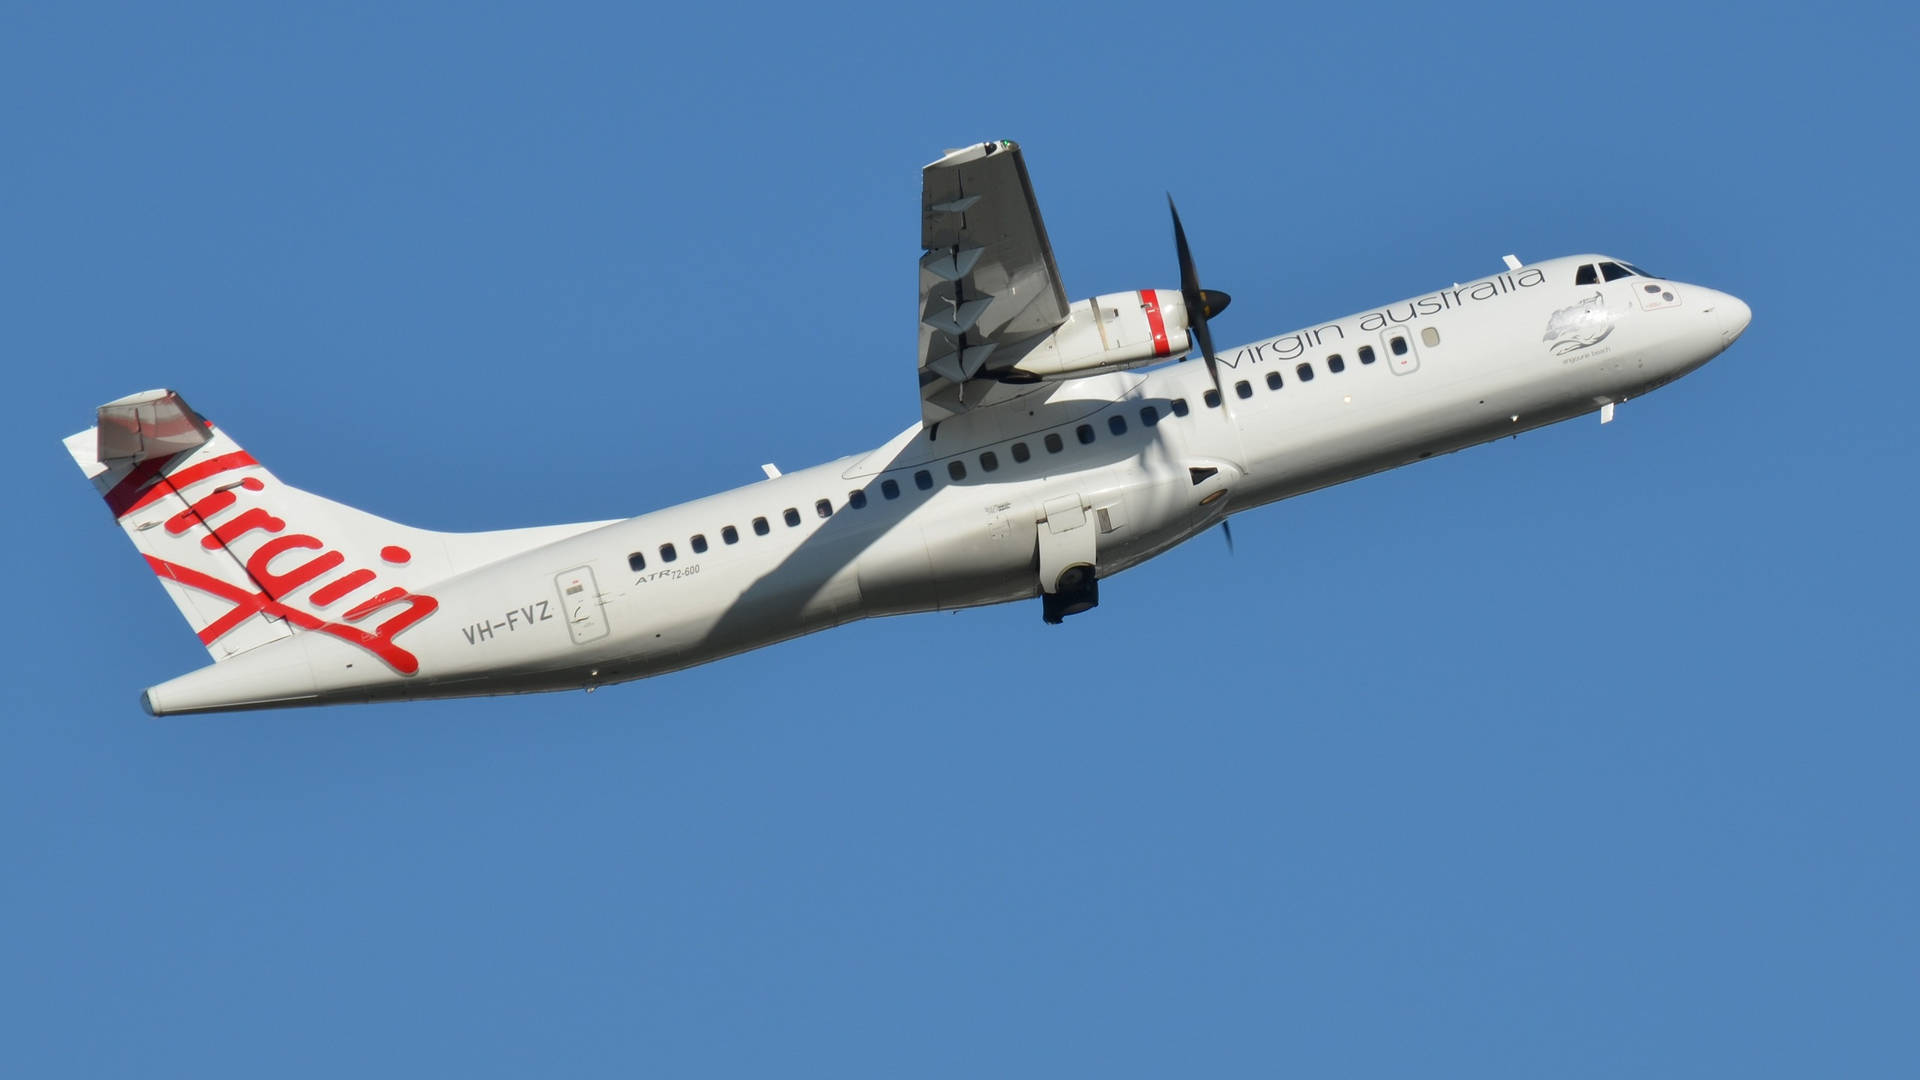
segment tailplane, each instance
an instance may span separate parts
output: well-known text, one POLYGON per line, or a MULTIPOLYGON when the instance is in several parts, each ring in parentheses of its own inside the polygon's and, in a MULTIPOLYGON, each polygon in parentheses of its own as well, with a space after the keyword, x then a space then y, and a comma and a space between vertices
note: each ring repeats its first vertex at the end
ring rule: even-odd
POLYGON ((404 526, 284 484, 227 434, 206 421, 172 390, 152 390, 100 406, 96 426, 67 438, 64 443, 216 662, 306 630, 340 636, 372 652, 400 674, 413 674, 418 663, 396 638, 438 608, 429 586, 454 575, 595 527, 598 523, 468 534, 439 533, 404 526))

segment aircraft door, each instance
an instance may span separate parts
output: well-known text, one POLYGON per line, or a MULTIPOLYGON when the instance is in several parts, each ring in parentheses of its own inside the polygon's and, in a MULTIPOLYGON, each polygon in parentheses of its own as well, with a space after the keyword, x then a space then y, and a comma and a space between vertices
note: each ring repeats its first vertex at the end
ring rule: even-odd
POLYGON ((609 632, 601 598, 590 567, 581 566, 558 574, 554 580, 560 597, 561 610, 573 641, 577 646, 605 637, 609 632))
POLYGON ((1393 326, 1382 332, 1383 352, 1391 370, 1397 375, 1409 374, 1419 369, 1419 359, 1412 331, 1404 326, 1393 326))

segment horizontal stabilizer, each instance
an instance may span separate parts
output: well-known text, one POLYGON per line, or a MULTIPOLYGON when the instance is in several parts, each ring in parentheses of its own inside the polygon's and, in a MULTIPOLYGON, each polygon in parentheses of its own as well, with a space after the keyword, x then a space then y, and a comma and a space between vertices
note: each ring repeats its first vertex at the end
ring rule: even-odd
POLYGON ((103 463, 135 463, 185 452, 201 446, 211 438, 210 426, 172 390, 149 390, 99 406, 97 413, 97 459, 103 463))

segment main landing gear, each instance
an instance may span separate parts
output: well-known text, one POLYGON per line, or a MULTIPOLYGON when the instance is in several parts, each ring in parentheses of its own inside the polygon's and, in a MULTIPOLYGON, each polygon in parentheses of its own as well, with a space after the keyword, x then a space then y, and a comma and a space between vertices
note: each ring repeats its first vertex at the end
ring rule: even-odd
POLYGON ((1086 564, 1077 564, 1061 573, 1055 592, 1042 593, 1044 621, 1048 624, 1059 625, 1066 617, 1090 610, 1098 605, 1098 583, 1094 567, 1086 564))

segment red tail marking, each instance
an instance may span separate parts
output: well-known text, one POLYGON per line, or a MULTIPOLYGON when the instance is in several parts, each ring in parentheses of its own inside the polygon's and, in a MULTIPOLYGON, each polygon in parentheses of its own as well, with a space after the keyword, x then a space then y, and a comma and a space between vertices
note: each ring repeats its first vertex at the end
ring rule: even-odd
POLYGON ((432 597, 408 593, 404 588, 394 587, 383 591, 371 599, 346 611, 341 618, 350 622, 359 622, 378 610, 403 601, 407 606, 402 612, 386 619, 375 628, 374 633, 382 638, 391 638, 437 609, 437 600, 432 597))
POLYGON ((118 518, 131 510, 142 497, 143 492, 178 455, 159 458, 153 458, 140 462, 110 490, 104 496, 110 510, 118 518))
POLYGON ((257 506, 245 510, 200 540, 202 547, 211 551, 224 546, 231 547, 232 543, 247 533, 256 529, 270 533, 280 533, 285 527, 285 521, 257 506))
POLYGON ((115 517, 122 517, 187 486, 223 472, 259 464, 248 452, 241 450, 221 455, 161 476, 181 455, 151 459, 141 462, 106 494, 105 498, 115 517))
POLYGON ((285 573, 274 572, 270 564, 277 556, 294 549, 318 550, 325 546, 318 538, 303 534, 290 534, 273 538, 263 543, 245 563, 246 570, 256 583, 276 600, 283 599, 307 583, 344 563, 346 557, 338 551, 328 551, 285 573))
MULTIPOLYGON (((143 556, 158 575, 232 603, 234 608, 198 633, 203 644, 210 644, 258 613, 283 618, 294 626, 335 636, 375 655, 400 674, 411 675, 419 670, 418 658, 395 644, 391 639, 438 608, 435 597, 405 594, 403 590, 390 590, 379 597, 385 604, 404 599, 409 601, 408 610, 380 624, 373 632, 325 620, 277 601, 264 592, 254 593, 204 573, 151 555, 143 556)), ((363 617, 375 608, 363 605, 354 609, 363 617)))
POLYGON ((324 608, 375 579, 376 575, 372 570, 362 568, 356 569, 333 582, 318 589, 310 596, 308 601, 313 607, 324 608))
MULTIPOLYGON (((235 485, 228 485, 217 489, 196 501, 167 521, 165 528, 169 534, 177 536, 196 526, 203 526, 212 529, 207 519, 233 505, 236 501, 235 485)), ((236 486, 247 491, 257 492, 265 488, 263 482, 254 477, 248 477, 236 486)))

